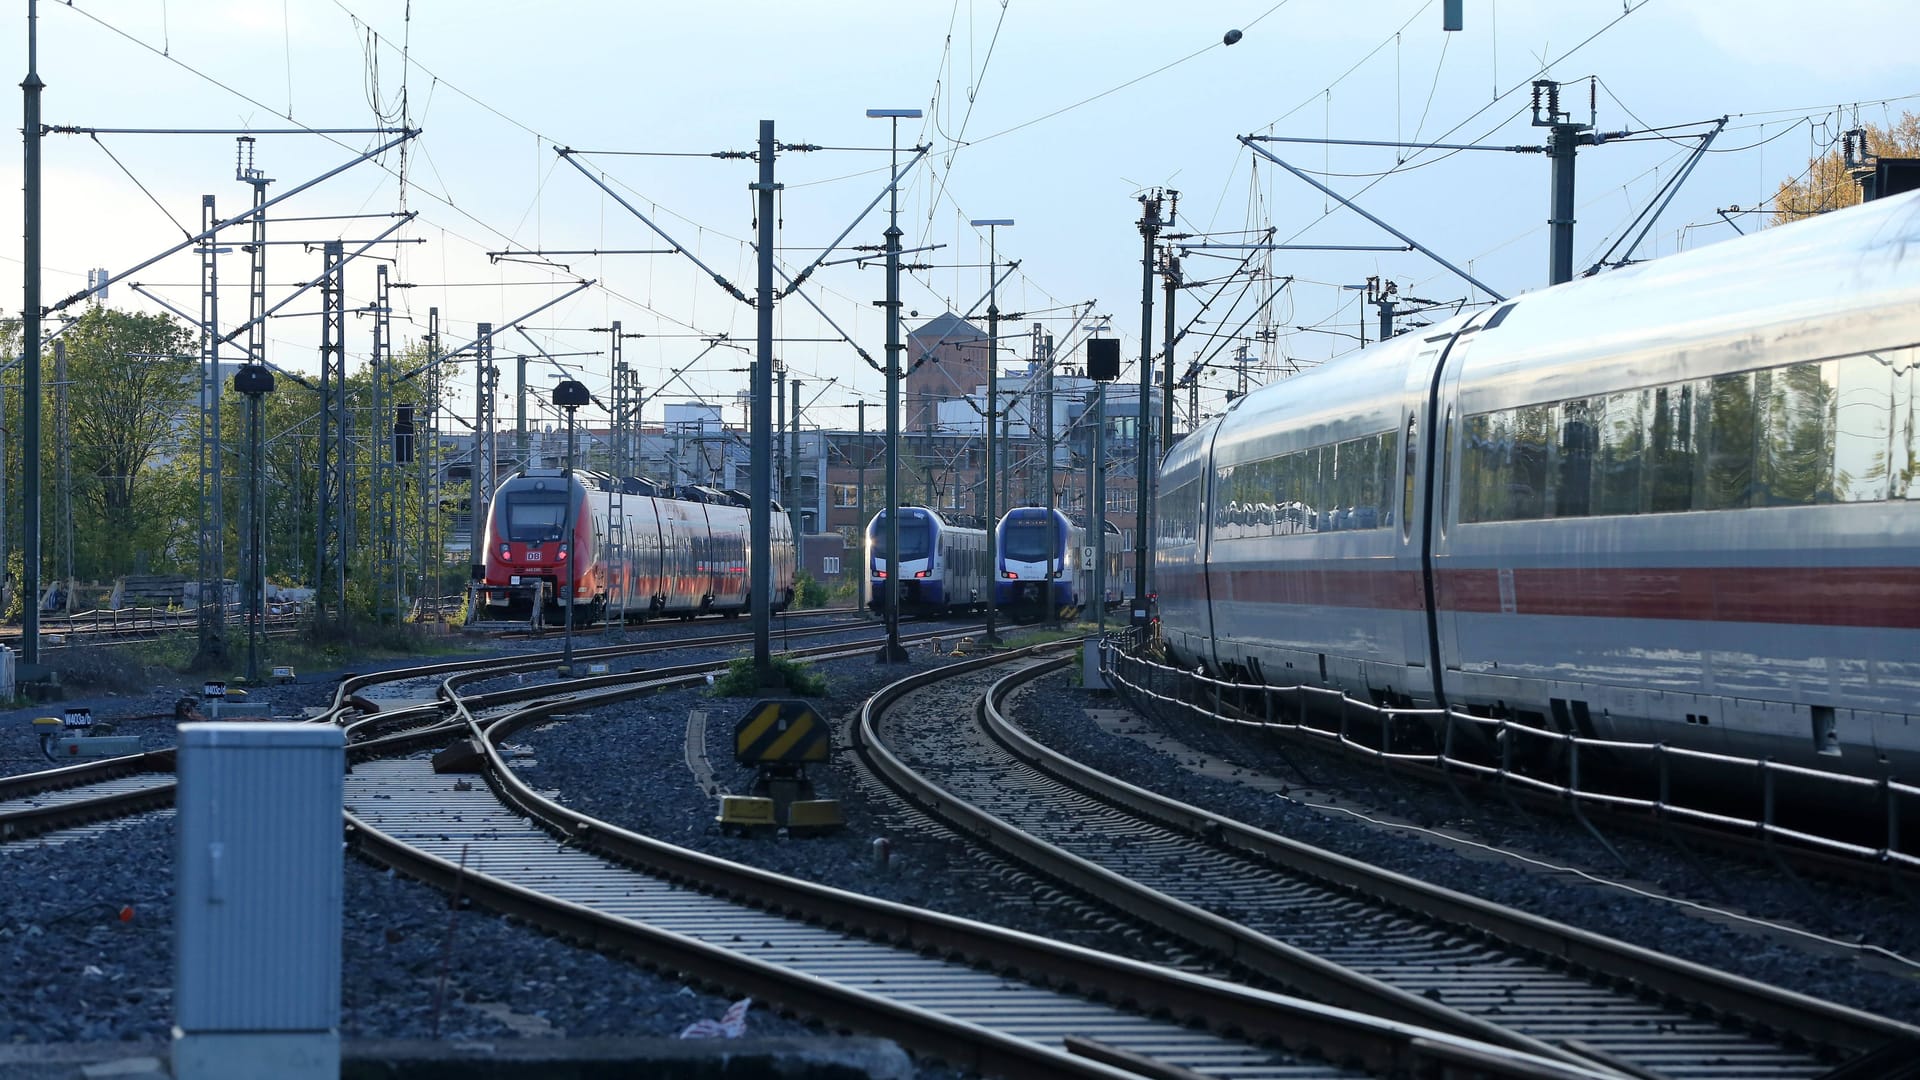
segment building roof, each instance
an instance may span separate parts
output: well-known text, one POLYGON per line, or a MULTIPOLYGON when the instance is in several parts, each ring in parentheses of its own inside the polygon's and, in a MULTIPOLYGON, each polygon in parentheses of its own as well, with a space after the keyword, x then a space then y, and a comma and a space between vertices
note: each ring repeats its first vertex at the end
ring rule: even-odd
POLYGON ((910 337, 930 348, 940 343, 947 343, 983 340, 988 337, 987 333, 953 314, 948 312, 909 332, 910 337))

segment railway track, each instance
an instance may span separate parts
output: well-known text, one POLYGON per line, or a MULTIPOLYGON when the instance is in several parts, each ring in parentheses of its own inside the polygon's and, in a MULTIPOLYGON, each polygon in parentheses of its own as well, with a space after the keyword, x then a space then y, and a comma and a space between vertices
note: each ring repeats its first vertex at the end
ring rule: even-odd
MULTIPOLYGON (((1544 1055, 1591 1062, 1632 1077, 1814 1077, 1835 1063, 1920 1035, 1911 1027, 1725 975, 1330 855, 1110 780, 1034 744, 1006 722, 990 694, 981 705, 982 725, 915 726, 903 741, 870 714, 861 725, 874 764, 929 811, 1065 885, 1094 896, 1249 973, 1336 1002, 1501 1042, 1490 1026, 1544 1055), (889 743, 910 743, 911 751, 889 751, 889 743)), ((899 711, 921 715, 939 706, 920 700, 899 711)))
MULTIPOLYGON (((1861 820, 1849 815, 1830 815, 1812 834, 1696 807, 1650 808, 1643 797, 1617 798, 1602 790, 1576 800, 1562 787, 1483 768, 1472 770, 1449 766, 1429 755, 1401 753, 1388 758, 1363 732, 1372 727, 1371 707, 1310 686, 1292 690, 1340 703, 1329 720, 1310 710, 1296 722, 1293 708, 1275 709, 1271 691, 1255 686, 1239 687, 1262 707, 1255 707, 1216 685, 1208 691, 1204 677, 1182 672, 1118 650, 1108 658, 1124 654, 1128 667, 1124 674, 1108 670, 1109 683, 1135 712, 1164 719, 1173 715, 1243 732, 1255 732, 1298 745, 1386 763, 1396 774, 1462 793, 1472 793, 1545 814, 1573 818, 1603 843, 1623 865, 1630 863, 1601 832, 1615 832, 1720 853, 1769 870, 1781 869, 1906 897, 1920 891, 1920 873, 1914 853, 1900 848, 1900 815, 1880 810, 1878 820, 1861 820), (1349 705, 1362 719, 1350 725, 1343 722, 1349 705), (1888 847, 1863 842, 1879 830, 1888 847)), ((1584 773, 1591 785, 1596 770, 1584 773)))
POLYGON ((1607 1073, 1188 974, 811 884, 693 852, 594 821, 535 792, 515 774, 501 746, 519 730, 648 687, 632 685, 598 691, 569 684, 569 691, 482 721, 476 714, 502 704, 456 700, 485 746, 485 784, 438 774, 418 755, 355 764, 347 794, 351 839, 365 855, 496 909, 539 923, 585 944, 615 951, 831 1024, 887 1035, 916 1050, 996 1076, 1136 1076, 1143 1067, 1152 1075, 1319 1076, 1353 1076, 1350 1066, 1400 1074, 1589 1077, 1607 1073))
MULTIPOLYGON (((82 612, 71 615, 43 615, 40 625, 41 647, 49 650, 152 639, 196 630, 198 615, 192 611, 170 611, 150 609, 131 609, 127 612, 105 611, 82 612)), ((265 617, 261 631, 268 636, 278 636, 294 632, 306 624, 306 616, 290 614, 265 617)), ((18 626, 0 627, 0 643, 17 647, 24 631, 18 626)), ((227 621, 228 634, 244 640, 246 626, 242 619, 235 617, 227 621)))
MULTIPOLYGON (((351 696, 375 694, 374 681, 412 680, 395 697, 436 696, 433 704, 388 708, 348 721, 356 767, 349 779, 349 834, 369 857, 597 946, 610 947, 832 1023, 888 1034, 923 1052, 1002 1075, 1116 1075, 1114 1062, 1245 1076, 1351 1075, 1343 1066, 1422 1075, 1631 1076, 1554 1047, 1545 1055, 1524 1054, 1494 1026, 1492 1044, 1288 999, 1274 993, 1125 961, 778 877, 625 833, 541 798, 514 777, 498 746, 529 723, 701 675, 711 664, 674 671, 617 674, 466 695, 460 685, 552 662, 542 657, 476 671, 456 663, 342 681, 331 718, 338 719, 351 696), (418 751, 446 744, 454 726, 438 721, 449 705, 466 731, 483 730, 489 777, 485 786, 434 773, 418 751), (1134 1007, 1119 1010, 1087 997, 1089 987, 1134 1007)), ((867 651, 871 642, 808 651, 867 651)))
MULTIPOLYGON (((488 630, 495 636, 505 638, 540 638, 564 633, 564 624, 533 624, 528 620, 481 620, 465 624, 468 630, 488 630)), ((734 622, 748 615, 743 611, 723 614, 663 616, 623 624, 618 628, 630 632, 641 632, 652 627, 682 626, 695 622, 734 622)), ((855 606, 834 608, 787 609, 771 616, 775 624, 774 634, 779 634, 795 619, 857 615, 865 609, 855 606)), ((576 625, 572 630, 575 635, 600 635, 616 627, 609 620, 596 623, 576 625)))
MULTIPOLYGON (((174 750, 167 748, 0 778, 0 842, 15 841, 139 814, 172 805, 174 750)), ((523 657, 455 661, 342 677, 331 704, 312 721, 343 723, 352 742, 386 739, 389 743, 449 731, 442 684, 448 689, 508 675, 544 675, 562 656, 558 653, 537 653, 523 657), (392 694, 386 706, 366 697, 375 687, 414 683, 417 689, 392 694)), ((727 647, 752 641, 752 634, 727 634, 688 639, 653 641, 574 649, 576 666, 691 648, 727 647)), ((551 687, 592 688, 631 683, 642 675, 611 672, 557 683, 536 681, 475 699, 485 704, 510 703, 557 692, 551 687)), ((800 638, 845 631, 844 625, 795 629, 790 636, 800 638)), ((702 676, 716 665, 695 665, 702 676)))

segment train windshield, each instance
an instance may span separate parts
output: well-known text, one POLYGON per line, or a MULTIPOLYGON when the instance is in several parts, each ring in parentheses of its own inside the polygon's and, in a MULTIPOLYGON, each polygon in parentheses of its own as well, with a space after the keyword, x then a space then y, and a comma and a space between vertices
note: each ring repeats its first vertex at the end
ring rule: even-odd
POLYGON ((556 541, 562 538, 566 504, 565 495, 557 492, 550 494, 513 494, 506 497, 501 515, 503 539, 521 543, 556 541))
MULTIPOLYGON (((931 541, 931 530, 928 523, 923 519, 903 517, 899 522, 898 529, 901 552, 899 558, 903 561, 928 558, 931 541)), ((889 528, 884 518, 875 522, 873 526, 874 541, 873 550, 875 559, 886 559, 889 528)))
POLYGON ((1044 519, 1018 519, 1004 523, 1002 540, 1002 558, 1009 560, 1027 562, 1038 562, 1057 555, 1055 547, 1056 537, 1054 522, 1044 519))

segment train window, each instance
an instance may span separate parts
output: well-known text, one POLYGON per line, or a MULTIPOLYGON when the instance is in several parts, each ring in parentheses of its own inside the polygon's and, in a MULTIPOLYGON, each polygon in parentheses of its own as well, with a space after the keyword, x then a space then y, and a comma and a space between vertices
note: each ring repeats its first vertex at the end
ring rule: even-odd
POLYGON ((1596 457, 1590 472, 1591 493, 1590 501, 1591 513, 1603 515, 1636 514, 1642 511, 1642 463, 1651 397, 1648 390, 1636 390, 1589 400, 1589 422, 1593 425, 1598 442, 1596 457))
POLYGON ((1709 416, 1702 433, 1703 477, 1701 509, 1743 509, 1752 504, 1754 440, 1756 411, 1753 372, 1717 376, 1704 382, 1709 416))
POLYGON ((1552 477, 1550 457, 1555 450, 1553 409, 1549 406, 1526 406, 1516 411, 1513 444, 1513 470, 1508 483, 1509 513, 1505 516, 1512 519, 1535 519, 1546 516, 1546 508, 1551 505, 1549 486, 1552 477))
POLYGON ((1896 378, 1894 400, 1896 422, 1905 427, 1905 437, 1894 440, 1897 467, 1889 494, 1891 498, 1920 499, 1920 372, 1915 372, 1916 364, 1920 364, 1920 347, 1892 351, 1888 356, 1896 378))
POLYGON ((1815 505, 1832 501, 1833 459, 1836 403, 1833 387, 1838 365, 1834 362, 1797 364, 1769 372, 1757 465, 1760 486, 1756 506, 1815 505))
POLYGON ((542 542, 561 539, 566 505, 565 496, 558 492, 542 495, 515 492, 506 497, 504 510, 506 539, 517 542, 542 542))
POLYGON ((1592 461, 1597 438, 1594 413, 1596 404, 1603 408, 1603 402, 1590 403, 1584 400, 1563 402, 1560 408, 1557 465, 1558 474, 1554 490, 1554 517, 1570 517, 1587 516, 1591 511, 1592 461))
MULTIPOLYGON (((1465 418, 1459 444, 1459 522, 1465 522, 1771 507, 1920 497, 1920 377, 1913 373, 1920 347, 1729 374, 1588 398, 1491 412, 1465 418)), ((1343 455, 1338 486, 1317 489, 1344 499, 1353 491, 1343 455)), ((1322 515, 1322 520, 1352 528, 1357 515, 1322 515)), ((1449 415, 1446 453, 1455 452, 1449 415)))
POLYGON ((1463 430, 1460 521, 1479 522, 1499 519, 1499 510, 1506 487, 1510 440, 1506 413, 1489 413, 1467 417, 1463 430))
MULTIPOLYGON (((1406 422, 1404 444, 1403 479, 1401 490, 1400 510, 1403 538, 1410 537, 1414 513, 1413 506, 1418 447, 1416 413, 1409 411, 1406 422)), ((1389 461, 1393 458, 1393 449, 1390 443, 1392 436, 1390 432, 1382 438, 1387 441, 1386 456, 1389 461)))
MULTIPOLYGON (((1391 525, 1396 494, 1393 482, 1399 447, 1399 432, 1387 431, 1262 460, 1219 467, 1215 474, 1213 529, 1221 539, 1327 531, 1363 530, 1391 525)), ((1162 496, 1164 525, 1170 530, 1185 528, 1187 540, 1198 536, 1201 490, 1196 482, 1190 495, 1182 495, 1192 507, 1166 501, 1177 497, 1171 493, 1162 496)))
POLYGON ((1695 480, 1694 405, 1695 392, 1692 383, 1654 389, 1646 462, 1645 481, 1649 487, 1648 509, 1652 512, 1678 512, 1693 509, 1695 480))
MULTIPOLYGON (((1833 497, 1838 501, 1867 501, 1887 498, 1889 491, 1889 451, 1897 412, 1906 412, 1892 407, 1896 378, 1891 360, 1897 353, 1873 353, 1843 358, 1837 362, 1836 417, 1833 470, 1833 497)), ((1903 470, 1910 466, 1908 460, 1899 462, 1903 470)))

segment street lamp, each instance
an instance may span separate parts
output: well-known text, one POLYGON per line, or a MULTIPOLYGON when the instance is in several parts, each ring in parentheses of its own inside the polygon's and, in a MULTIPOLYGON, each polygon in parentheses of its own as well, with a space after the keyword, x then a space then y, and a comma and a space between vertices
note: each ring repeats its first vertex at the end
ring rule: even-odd
POLYGON ((555 406, 565 410, 567 426, 566 475, 568 480, 567 499, 563 513, 563 535, 561 551, 565 559, 562 573, 566 583, 563 661, 558 673, 564 678, 573 675, 573 627, 577 588, 576 568, 579 554, 573 544, 573 510, 572 483, 575 443, 575 415, 578 408, 591 402, 591 395, 585 386, 577 380, 567 379, 554 387, 552 401, 555 406))
POLYGON ((888 638, 877 659, 884 663, 905 662, 909 656, 899 640, 899 494, 898 490, 901 360, 899 275, 902 231, 898 225, 898 187, 897 182, 898 120, 921 118, 920 109, 867 109, 867 118, 889 118, 892 129, 889 180, 889 225, 885 234, 886 274, 886 402, 886 437, 885 460, 887 567, 883 606, 888 638))
MULTIPOLYGON (((972 227, 988 227, 990 243, 989 273, 990 287, 988 315, 989 326, 988 365, 988 405, 985 416, 986 426, 986 527, 991 536, 997 529, 997 504, 996 451, 998 415, 997 382, 997 332, 1000 315, 997 305, 997 227, 1015 225, 1013 219, 971 219, 972 227)), ((996 606, 990 594, 986 617, 985 644, 992 645, 999 643, 995 629, 996 606)), ((992 558, 990 562, 994 576, 993 591, 997 592, 998 558, 992 558)))

